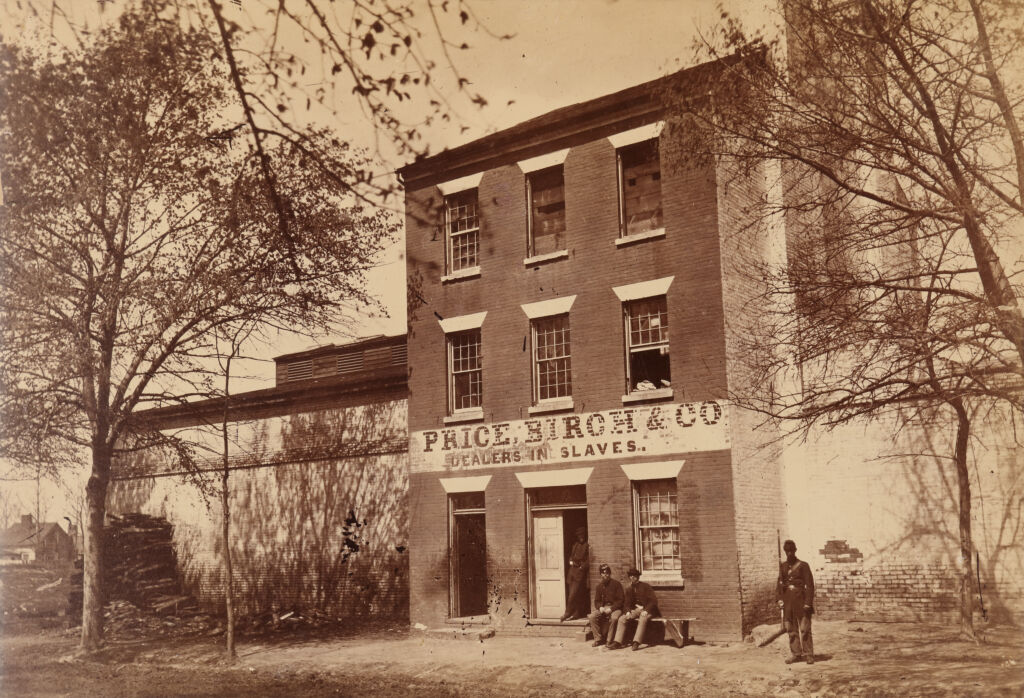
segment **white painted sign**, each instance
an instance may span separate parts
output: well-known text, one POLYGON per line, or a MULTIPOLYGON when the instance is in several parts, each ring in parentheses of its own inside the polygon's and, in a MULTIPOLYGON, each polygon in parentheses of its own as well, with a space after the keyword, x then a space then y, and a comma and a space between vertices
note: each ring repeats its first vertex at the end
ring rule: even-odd
POLYGON ((410 442, 410 459, 412 472, 425 472, 598 460, 621 457, 676 454, 729 448, 728 423, 725 403, 714 401, 696 403, 666 404, 630 407, 599 412, 556 415, 504 422, 457 425, 440 429, 412 432, 410 442))

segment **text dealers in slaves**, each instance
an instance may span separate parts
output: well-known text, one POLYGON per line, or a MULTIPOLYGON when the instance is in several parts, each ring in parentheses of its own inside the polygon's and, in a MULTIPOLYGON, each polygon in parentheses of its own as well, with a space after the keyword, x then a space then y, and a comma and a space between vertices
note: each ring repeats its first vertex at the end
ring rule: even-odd
POLYGON ((453 469, 573 460, 593 460, 627 454, 657 455, 728 448, 728 435, 725 405, 716 401, 649 406, 485 424, 474 424, 413 433, 412 443, 415 470, 453 469))

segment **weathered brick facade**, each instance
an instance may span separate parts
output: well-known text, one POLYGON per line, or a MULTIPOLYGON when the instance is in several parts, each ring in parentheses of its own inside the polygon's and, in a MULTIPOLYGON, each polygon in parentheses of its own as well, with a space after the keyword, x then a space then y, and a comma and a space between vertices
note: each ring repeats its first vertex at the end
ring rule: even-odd
MULTIPOLYGON (((490 622, 508 631, 524 629, 534 615, 529 510, 520 474, 592 467, 586 482, 586 519, 591 550, 590 582, 598 579, 597 564, 608 561, 622 580, 628 567, 638 565, 632 484, 622 465, 666 462, 681 464, 675 481, 682 570, 676 581, 655 581, 663 615, 699 617, 698 634, 704 640, 734 639, 773 616, 776 530, 782 527, 781 461, 750 434, 750 419, 730 408, 725 447, 706 450, 686 445, 686 429, 672 454, 624 453, 618 458, 560 458, 556 464, 526 457, 518 464, 432 464, 416 434, 457 434, 484 425, 489 435, 502 424, 531 419, 531 329, 523 305, 575 295, 571 308, 572 404, 568 412, 532 415, 535 420, 631 409, 633 403, 625 399, 623 305, 612 288, 673 276, 666 292, 671 366, 671 396, 638 404, 670 411, 682 404, 725 400, 739 357, 729 343, 726 315, 738 305, 739 279, 722 261, 751 242, 737 237, 744 224, 737 201, 757 196, 763 181, 683 161, 665 130, 660 137, 664 235, 619 244, 619 200, 616 148, 608 137, 663 118, 655 86, 648 85, 534 120, 512 130, 407 168, 407 256, 412 302, 409 315, 409 360, 411 621, 436 626, 455 616, 449 539, 453 525, 442 478, 491 476, 484 489, 490 622), (528 225, 525 176, 517 161, 567 147, 564 166, 566 256, 539 263, 525 263, 528 225), (481 326, 482 414, 476 420, 448 425, 446 335, 440 320, 487 312, 481 326), (445 280, 445 234, 441 210, 445 193, 435 184, 479 171, 479 276, 445 280)), ((569 439, 565 435, 544 443, 555 448, 569 439)))
MULTIPOLYGON (((404 337, 380 339, 340 348, 349 354, 361 351, 369 358, 365 365, 347 360, 345 373, 324 370, 314 378, 287 382, 279 364, 278 387, 232 396, 229 415, 231 539, 237 610, 243 614, 285 610, 318 611, 334 618, 373 617, 401 620, 408 618, 408 482, 404 337), (379 360, 383 349, 389 360, 379 360)), ((174 543, 185 586, 205 604, 214 608, 222 606, 224 585, 219 491, 222 401, 212 400, 143 414, 154 425, 191 443, 196 456, 192 474, 186 475, 174 454, 144 453, 118 463, 108 502, 109 513, 141 512, 165 517, 174 525, 174 543)), ((318 364, 333 365, 334 348, 295 355, 299 361, 314 353, 318 364)))

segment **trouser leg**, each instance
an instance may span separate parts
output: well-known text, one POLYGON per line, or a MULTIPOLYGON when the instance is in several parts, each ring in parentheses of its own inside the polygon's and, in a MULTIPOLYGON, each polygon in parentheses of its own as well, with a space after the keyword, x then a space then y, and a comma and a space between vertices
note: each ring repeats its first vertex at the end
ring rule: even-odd
POLYGON ((799 626, 801 637, 803 644, 803 653, 805 657, 813 658, 813 644, 811 622, 811 615, 804 615, 800 620, 799 626))
POLYGON ((618 627, 624 623, 622 616, 622 611, 616 610, 611 613, 609 622, 606 640, 609 642, 617 635, 618 627))
POLYGON ((601 629, 603 614, 596 610, 590 614, 588 618, 593 636, 595 640, 599 640, 604 639, 601 629))
POLYGON ((628 623, 628 621, 634 618, 633 612, 628 612, 623 614, 622 614, 618 621, 618 627, 615 634, 615 641, 621 644, 624 642, 625 634, 628 623))
POLYGON ((650 616, 646 614, 640 614, 638 618, 636 632, 633 639, 633 642, 642 643, 644 636, 646 627, 650 616))

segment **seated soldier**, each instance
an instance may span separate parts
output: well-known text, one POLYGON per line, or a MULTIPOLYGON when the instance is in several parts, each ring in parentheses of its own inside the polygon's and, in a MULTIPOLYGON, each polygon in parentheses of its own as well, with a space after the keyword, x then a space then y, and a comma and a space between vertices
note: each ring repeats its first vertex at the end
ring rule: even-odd
POLYGON ((631 585, 625 590, 625 611, 619 619, 615 639, 608 647, 613 650, 623 647, 627 624, 629 620, 637 619, 637 628, 632 641, 632 651, 638 650, 643 639, 648 620, 660 615, 657 604, 657 598, 653 589, 649 584, 639 581, 641 574, 636 568, 630 568, 627 573, 631 585))
POLYGON ((599 647, 614 637, 617 622, 622 612, 624 594, 622 586, 617 580, 612 579, 611 568, 606 564, 601 564, 599 569, 601 579, 595 587, 594 603, 595 610, 589 615, 589 621, 594 638, 593 647, 599 647))

